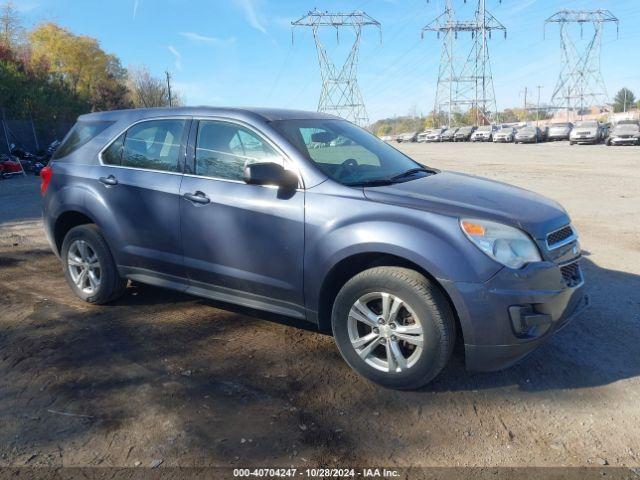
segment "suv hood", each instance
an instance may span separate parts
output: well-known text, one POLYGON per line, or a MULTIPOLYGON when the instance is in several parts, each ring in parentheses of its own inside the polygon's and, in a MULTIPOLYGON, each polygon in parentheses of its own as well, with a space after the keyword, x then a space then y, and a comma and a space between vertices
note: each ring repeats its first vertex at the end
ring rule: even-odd
POLYGON ((521 228, 540 240, 545 239, 548 233, 568 224, 570 220, 562 206, 556 202, 533 192, 503 183, 469 175, 451 172, 441 172, 436 174, 410 181, 381 187, 369 187, 364 189, 365 196, 370 200, 452 216, 493 220, 521 228))

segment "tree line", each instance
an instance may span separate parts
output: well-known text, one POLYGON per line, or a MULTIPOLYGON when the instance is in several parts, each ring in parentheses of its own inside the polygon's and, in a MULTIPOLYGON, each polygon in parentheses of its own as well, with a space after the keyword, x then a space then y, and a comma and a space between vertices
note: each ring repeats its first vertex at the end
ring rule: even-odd
MULTIPOLYGON (((103 50, 97 39, 83 35, 78 35, 52 22, 42 23, 29 30, 25 28, 18 12, 10 0, 0 6, 0 107, 7 118, 30 118, 36 121, 74 121, 78 115, 89 112, 118 109, 167 106, 169 102, 169 90, 164 78, 154 77, 145 66, 123 67, 118 57, 103 50)), ((181 104, 180 96, 173 88, 171 92, 173 105, 181 104)))

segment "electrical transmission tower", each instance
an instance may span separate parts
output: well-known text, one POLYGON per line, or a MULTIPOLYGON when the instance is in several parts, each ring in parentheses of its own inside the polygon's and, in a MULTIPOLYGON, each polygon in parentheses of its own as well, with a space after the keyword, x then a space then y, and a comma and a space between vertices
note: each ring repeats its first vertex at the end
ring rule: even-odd
POLYGON ((486 0, 478 0, 474 20, 457 21, 451 0, 446 0, 445 11, 434 20, 422 29, 422 37, 427 32, 436 32, 439 39, 442 34, 443 39, 434 112, 436 114, 446 113, 449 126, 453 120, 453 113, 474 107, 476 116, 476 124, 490 122, 496 113, 497 108, 493 83, 488 42, 494 30, 502 31, 506 37, 506 29, 486 8, 486 0), (464 58, 456 55, 456 42, 459 32, 470 32, 473 40, 472 48, 464 58))
POLYGON ((360 90, 357 81, 357 68, 362 27, 371 26, 377 27, 381 34, 381 24, 362 11, 355 11, 351 13, 337 13, 321 12, 315 9, 297 21, 292 22, 292 27, 310 27, 315 41, 322 81, 322 88, 317 111, 331 113, 351 121, 361 126, 367 126, 369 122, 360 90), (339 41, 339 33, 341 28, 347 28, 352 30, 355 36, 351 49, 343 65, 339 69, 327 52, 320 38, 319 31, 321 27, 335 27, 337 40, 339 41))
POLYGON ((545 22, 545 35, 547 23, 558 23, 560 27, 560 33, 562 57, 562 67, 550 102, 557 108, 567 108, 567 119, 571 110, 577 107, 581 113, 586 106, 602 105, 607 102, 608 96, 601 70, 600 62, 602 37, 605 24, 611 22, 615 23, 618 31, 619 20, 610 11, 601 9, 589 11, 562 10, 549 17, 545 22), (571 35, 570 28, 571 24, 579 24, 581 36, 583 38, 585 24, 591 24, 594 32, 589 41, 583 49, 579 49, 571 35))

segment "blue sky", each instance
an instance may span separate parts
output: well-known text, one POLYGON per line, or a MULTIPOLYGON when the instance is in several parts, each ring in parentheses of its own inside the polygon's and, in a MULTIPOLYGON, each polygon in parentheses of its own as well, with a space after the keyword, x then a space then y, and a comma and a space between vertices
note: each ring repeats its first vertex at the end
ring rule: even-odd
MULTIPOLYGON (((364 31, 360 55, 359 81, 369 116, 372 120, 410 112, 427 113, 433 106, 440 52, 439 40, 432 34, 420 40, 420 30, 443 10, 443 0, 294 0, 14 0, 28 26, 51 19, 77 33, 97 37, 104 49, 119 56, 125 66, 146 64, 157 76, 170 69, 176 87, 182 91, 188 104, 271 106, 308 109, 316 109, 321 83, 311 31, 297 30, 292 44, 291 22, 315 7, 332 11, 363 10, 382 23, 382 42, 374 29, 364 31)), ((487 0, 487 7, 508 29, 507 40, 496 34, 490 43, 495 89, 499 109, 522 105, 525 85, 535 99, 536 85, 542 85, 542 102, 549 100, 560 68, 560 45, 558 29, 551 26, 543 40, 543 20, 560 8, 581 9, 607 8, 621 20, 619 39, 613 26, 607 28, 603 42, 602 67, 609 94, 613 95, 621 86, 628 86, 640 97, 640 0, 502 0, 487 0)), ((334 34, 328 31, 323 38, 329 52, 341 61, 351 38, 346 32, 338 45, 334 34)), ((471 17, 474 7, 455 0, 460 17, 471 17)), ((471 42, 461 33, 460 44, 471 42)))

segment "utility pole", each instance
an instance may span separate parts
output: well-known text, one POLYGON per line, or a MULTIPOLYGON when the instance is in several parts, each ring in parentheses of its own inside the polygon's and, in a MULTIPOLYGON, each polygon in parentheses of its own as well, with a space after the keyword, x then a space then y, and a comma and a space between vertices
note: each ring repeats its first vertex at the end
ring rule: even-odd
POLYGON ((169 71, 165 71, 166 77, 167 87, 168 91, 168 95, 169 107, 172 107, 172 100, 171 81, 171 75, 169 71))
POLYGON ((538 94, 537 99, 536 118, 536 126, 539 126, 539 119, 540 105, 541 89, 544 87, 541 85, 537 85, 538 94))
POLYGON ((350 13, 336 13, 324 12, 314 9, 298 20, 291 23, 293 29, 297 27, 309 27, 312 32, 316 47, 322 81, 322 88, 317 111, 334 114, 351 121, 361 126, 368 126, 369 121, 360 89, 357 80, 357 69, 362 27, 372 26, 378 29, 382 42, 381 24, 363 11, 354 11, 350 13), (319 30, 326 27, 335 28, 337 40, 342 29, 351 30, 355 35, 351 50, 343 65, 338 69, 326 50, 320 38, 319 30))
POLYGON ((625 87, 624 92, 624 97, 623 112, 626 113, 627 97, 627 90, 625 87))
POLYGON ((524 103, 525 119, 526 121, 527 109, 527 100, 528 88, 526 85, 524 88, 524 103))

